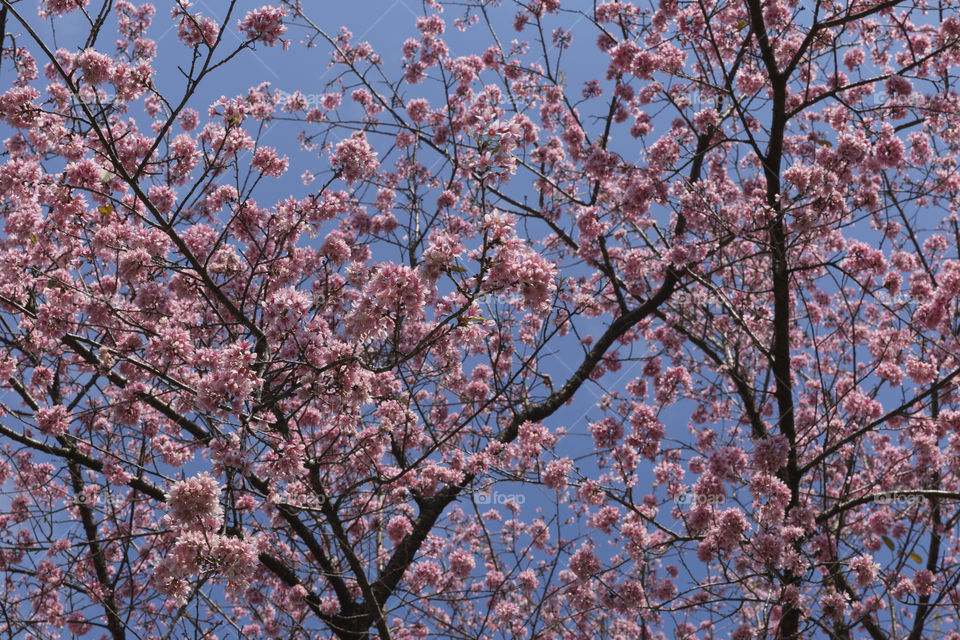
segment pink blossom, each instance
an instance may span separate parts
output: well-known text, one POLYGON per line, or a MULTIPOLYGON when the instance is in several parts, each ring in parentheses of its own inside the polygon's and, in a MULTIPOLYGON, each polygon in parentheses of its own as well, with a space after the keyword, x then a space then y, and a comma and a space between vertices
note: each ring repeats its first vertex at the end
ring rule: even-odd
POLYGON ((654 460, 659 449, 661 440, 665 434, 665 427, 656 416, 656 411, 648 405, 637 403, 631 403, 630 422, 633 428, 633 435, 627 437, 627 443, 635 447, 642 456, 650 460, 654 460))
POLYGON ((78 611, 74 611, 67 616, 66 621, 67 628, 70 633, 77 636, 83 636, 90 632, 93 627, 92 623, 88 621, 82 613, 78 611))
POLYGON ((672 404, 676 397, 678 389, 689 389, 693 385, 688 371, 683 366, 679 367, 670 367, 662 375, 655 377, 656 397, 657 401, 661 406, 672 404))
POLYGON ((924 362, 912 356, 907 359, 906 366, 906 371, 911 380, 919 384, 927 384, 931 382, 936 378, 938 369, 935 363, 929 362, 924 362))
POLYGON ((418 98, 410 101, 407 106, 407 112, 413 122, 418 124, 424 121, 429 110, 429 103, 426 99, 418 98))
POLYGON ((99 165, 93 160, 88 158, 77 162, 68 164, 65 169, 64 174, 71 184, 81 187, 91 187, 98 185, 103 171, 99 165))
POLYGON ((43 433, 52 437, 60 437, 68 432, 71 419, 71 416, 67 408, 61 405, 57 405, 52 407, 42 407, 36 410, 34 417, 37 429, 43 433))
POLYGON ((530 592, 534 591, 539 586, 539 582, 533 570, 529 569, 525 569, 517 575, 517 581, 525 591, 530 592))
POLYGON ((617 507, 611 505, 602 508, 588 519, 588 524, 593 527, 605 533, 610 533, 612 528, 619 522, 621 513, 617 507))
MULTIPOLYGON (((815 17, 798 0, 722 3, 603 1, 582 16, 574 41, 558 0, 504 4, 425 1, 417 15, 392 12, 371 33, 398 54, 391 60, 307 3, 251 4, 224 26, 183 0, 160 22, 153 5, 113 0, 98 14, 86 0, 39 0, 41 21, 19 13, 2 52, 0 171, 0 380, 6 389, 0 455, 0 570, 7 576, 8 626, 43 637, 90 634, 113 614, 144 637, 224 630, 253 637, 313 637, 386 626, 398 640, 451 636, 757 639, 833 629, 857 638, 893 620, 912 622, 918 600, 941 593, 948 606, 958 531, 935 526, 923 488, 950 493, 960 484, 960 414, 954 379, 960 272, 954 217, 959 204, 960 19, 935 7, 827 6, 815 17), (282 87, 254 82, 220 96, 217 79, 238 80, 260 64, 291 66, 282 87), (525 506, 499 492, 484 507, 478 495, 522 481, 525 506), (317 70, 298 82, 292 51, 296 41, 317 70), (940 557, 910 559, 932 534, 941 536, 940 557), (386 607, 384 621, 363 610, 369 586, 386 607), (491 26, 513 22, 524 38, 495 38, 491 26), (58 36, 45 48, 30 33, 58 36)), ((937 633, 933 614, 920 635, 937 633)), ((943 499, 944 523, 956 505, 943 499)))
MULTIPOLYGON (((148 191, 150 201, 160 213, 167 214, 172 212, 175 206, 177 198, 177 192, 172 188, 165 185, 152 185, 148 191)), ((141 249, 143 255, 149 260, 149 253, 141 249)))
POLYGON ((0 113, 11 126, 17 128, 25 128, 32 125, 35 121, 34 107, 31 103, 41 94, 31 87, 12 87, 0 95, 0 113))
POLYGON ((733 480, 739 478, 741 473, 746 467, 747 458, 744 451, 736 447, 720 447, 711 452, 708 463, 708 468, 713 475, 728 480, 733 480))
POLYGON ((856 576, 856 582, 861 588, 865 588, 875 581, 879 567, 873 560, 872 556, 862 555, 852 559, 849 563, 850 569, 856 576))
POLYGON ((550 432, 543 424, 538 422, 527 421, 518 426, 518 436, 517 440, 526 455, 537 456, 541 452, 543 448, 552 446, 556 442, 556 438, 550 432))
POLYGON ((417 562, 408 573, 412 590, 418 591, 428 587, 437 587, 441 582, 443 578, 443 571, 438 563, 430 561, 417 562))
POLYGON ((742 511, 738 509, 733 508, 722 511, 717 520, 716 530, 717 542, 719 548, 726 551, 731 551, 739 545, 744 534, 750 529, 750 525, 742 511))
POLYGON ((199 113, 194 109, 189 108, 183 110, 178 118, 180 126, 185 132, 193 131, 198 126, 199 120, 199 113))
POLYGON ((341 231, 332 231, 325 239, 320 249, 320 253, 334 264, 344 264, 350 259, 351 253, 349 239, 341 231))
POLYGON ((550 298, 556 288, 554 280, 557 274, 557 267, 535 254, 531 253, 526 255, 517 268, 517 276, 519 284, 519 289, 526 305, 534 312, 542 315, 548 313, 550 306, 550 298))
POLYGON ((909 79, 899 76, 892 76, 886 80, 886 84, 887 90, 890 95, 897 96, 907 96, 911 94, 913 90, 913 86, 909 79))
POLYGON ((842 408, 853 417, 860 420, 871 420, 876 418, 883 413, 883 408, 880 402, 867 396, 859 391, 853 391, 844 398, 841 404, 842 408))
POLYGON ((113 72, 113 60, 107 55, 96 51, 92 49, 86 49, 76 57, 76 64, 83 72, 84 79, 90 84, 95 86, 103 84, 109 80, 113 72))
POLYGON ((331 158, 331 164, 338 169, 343 180, 348 184, 371 177, 375 174, 379 167, 376 153, 368 142, 363 132, 355 132, 348 138, 338 143, 331 158))
POLYGON ((178 26, 178 39, 185 44, 189 46, 195 46, 202 43, 209 47, 213 47, 219 35, 220 27, 214 19, 197 14, 189 15, 184 13, 180 18, 178 26))
POLYGON ((175 483, 170 487, 168 507, 171 517, 180 525, 191 528, 201 525, 206 528, 217 525, 222 517, 223 513, 220 501, 221 488, 216 479, 206 472, 202 472, 192 477, 175 483))
POLYGON ((855 70, 859 65, 863 63, 865 56, 863 49, 856 47, 847 50, 844 54, 843 59, 843 64, 851 71, 855 70))
POLYGON ((754 441, 754 448, 752 456, 753 461, 757 468, 768 473, 774 473, 786 464, 789 444, 786 438, 781 435, 769 435, 771 436, 754 441))
POLYGON ((209 540, 204 534, 198 531, 188 531, 179 536, 170 552, 164 556, 155 568, 152 578, 157 585, 159 591, 172 599, 178 604, 184 602, 191 589, 191 582, 200 570, 201 564, 201 555, 208 546, 209 540))
POLYGON ((594 552, 593 547, 588 544, 583 544, 571 557, 569 563, 569 567, 579 579, 586 580, 592 577, 600 571, 601 565, 600 560, 594 552))
POLYGON ((562 458, 549 462, 543 470, 542 478, 544 485, 549 489, 560 492, 564 490, 567 486, 567 481, 568 475, 573 471, 573 461, 568 458, 562 458))
POLYGON ((878 366, 876 372, 878 376, 888 381, 891 386, 896 387, 901 385, 904 376, 901 368, 892 363, 883 362, 878 366))
POLYGON ((694 124, 699 131, 706 132, 711 127, 715 127, 719 122, 719 114, 713 109, 704 109, 695 114, 693 120, 694 124))
POLYGON ((928 597, 934 593, 936 580, 934 574, 929 570, 923 569, 918 571, 914 575, 913 582, 917 595, 928 597))
POLYGON ((611 417, 607 417, 600 421, 592 423, 587 427, 594 437, 595 447, 602 449, 614 447, 623 435, 623 426, 621 422, 611 417))
POLYGON ((200 154, 195 141, 192 137, 186 134, 180 134, 173 139, 170 148, 171 154, 176 160, 175 164, 171 167, 170 171, 175 183, 183 183, 192 170, 196 168, 200 161, 200 154))
POLYGON ((228 590, 235 592, 242 592, 247 586, 254 575, 259 564, 257 548, 251 541, 232 537, 224 537, 220 536, 211 550, 212 559, 216 564, 219 576, 227 581, 228 590))
POLYGON ((275 149, 268 147, 260 147, 254 154, 251 165, 263 174, 275 178, 279 178, 287 169, 289 165, 289 161, 287 157, 279 157, 275 149))
POLYGON ((942 34, 949 38, 955 38, 960 36, 960 20, 955 16, 951 15, 944 18, 940 26, 940 30, 942 34))
POLYGON ((613 73, 624 73, 630 71, 633 64, 634 58, 639 52, 637 45, 633 42, 627 41, 619 44, 614 47, 608 52, 611 58, 611 64, 610 68, 613 73))
POLYGON ((109 483, 116 486, 126 485, 130 481, 132 477, 115 459, 108 459, 103 466, 102 472, 109 483))
POLYGON ((276 445, 274 449, 264 455, 258 469, 264 477, 292 481, 301 476, 304 471, 305 447, 301 442, 282 441, 276 445))
POLYGON ((451 571, 456 575, 460 577, 468 577, 476 565, 473 555, 462 550, 456 550, 450 555, 449 562, 451 571))
POLYGON ((38 12, 41 17, 59 17, 71 12, 79 8, 84 8, 89 5, 89 0, 41 0, 38 12))
POLYGON ((378 265, 363 290, 364 296, 357 310, 357 320, 368 319, 370 314, 394 313, 401 311, 415 318, 420 316, 423 312, 426 291, 424 285, 416 271, 406 266, 389 263, 378 265))
POLYGON ((485 577, 485 584, 488 589, 496 591, 504 581, 504 577, 503 573, 490 567, 489 567, 485 577))
POLYGON ((388 538, 394 545, 398 545, 403 539, 413 531, 413 526, 409 519, 404 516, 394 516, 387 524, 386 529, 388 538))
POLYGON ((889 124, 885 124, 883 133, 881 137, 874 145, 873 152, 876 159, 881 166, 891 168, 898 167, 903 160, 905 152, 905 146, 902 140, 898 138, 892 128, 889 124))
POLYGON ((425 36, 438 36, 443 34, 445 29, 445 22, 437 15, 418 17, 416 20, 416 28, 425 36))
POLYGON ((833 620, 842 620, 847 610, 847 598, 841 593, 831 588, 827 590, 820 600, 820 604, 824 615, 833 620))
POLYGON ((252 11, 248 11, 245 17, 238 22, 238 28, 250 40, 263 43, 271 47, 279 40, 284 43, 285 48, 287 43, 283 41, 281 37, 286 31, 286 27, 281 21, 287 14, 287 9, 268 5, 264 5, 252 11))
POLYGON ((755 636, 752 626, 747 623, 741 623, 733 632, 731 636, 731 640, 754 640, 755 636))
POLYGON ((454 265, 457 258, 462 255, 465 249, 460 239, 454 234, 444 231, 437 231, 430 235, 428 247, 423 251, 423 269, 425 277, 430 280, 436 280, 444 270, 454 265))
POLYGON ((855 241, 848 244, 847 251, 847 256, 843 263, 845 267, 849 269, 854 273, 861 273, 865 271, 870 271, 876 275, 880 275, 884 273, 888 267, 887 263, 881 251, 873 249, 865 243, 855 241))

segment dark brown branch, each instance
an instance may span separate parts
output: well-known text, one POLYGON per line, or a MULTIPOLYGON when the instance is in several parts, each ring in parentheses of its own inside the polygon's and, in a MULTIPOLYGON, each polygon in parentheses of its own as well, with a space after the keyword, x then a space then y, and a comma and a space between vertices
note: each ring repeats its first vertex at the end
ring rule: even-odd
POLYGON ((72 460, 68 465, 71 484, 75 497, 75 504, 79 512, 98 584, 102 592, 102 604, 106 618, 107 627, 113 640, 125 640, 126 636, 123 622, 119 616, 113 587, 111 583, 103 548, 100 542, 96 525, 90 505, 84 500, 82 475, 79 464, 72 460))

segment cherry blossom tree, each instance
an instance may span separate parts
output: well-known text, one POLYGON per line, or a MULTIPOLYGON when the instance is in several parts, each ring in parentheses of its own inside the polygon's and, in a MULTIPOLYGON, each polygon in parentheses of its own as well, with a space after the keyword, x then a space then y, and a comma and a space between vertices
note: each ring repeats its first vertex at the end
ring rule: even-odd
POLYGON ((0 630, 9 638, 492 638, 564 639, 960 638, 960 221, 960 77, 960 16, 955 2, 744 0, 661 0, 657 3, 463 0, 423 2, 400 48, 362 41, 309 3, 200 5, 178 0, 163 7, 120 0, 0 0, 2 156, 0 160, 0 452, 0 630), (259 81, 240 95, 205 98, 261 53, 326 70, 322 92, 290 91, 259 81))

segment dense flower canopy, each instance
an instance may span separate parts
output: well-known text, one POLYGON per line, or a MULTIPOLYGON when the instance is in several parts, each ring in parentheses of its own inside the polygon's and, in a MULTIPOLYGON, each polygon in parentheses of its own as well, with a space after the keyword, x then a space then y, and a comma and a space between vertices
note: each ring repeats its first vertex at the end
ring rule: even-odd
POLYGON ((0 0, 0 381, 0 632, 12 637, 405 639, 428 637, 561 639, 960 638, 960 95, 960 8, 953 2, 738 0, 425 2, 397 43, 364 42, 306 2, 137 5, 126 0, 0 0), (288 91, 250 75, 248 61, 260 55, 325 69, 322 92, 288 91), (254 85, 217 99, 226 78, 254 85))

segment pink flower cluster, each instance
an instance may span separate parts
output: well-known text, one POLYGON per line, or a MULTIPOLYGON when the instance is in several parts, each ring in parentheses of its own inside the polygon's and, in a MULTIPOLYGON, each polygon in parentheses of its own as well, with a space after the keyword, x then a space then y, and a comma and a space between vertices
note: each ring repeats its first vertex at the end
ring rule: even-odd
POLYGON ((362 291, 363 293, 356 307, 347 319, 348 330, 354 335, 379 339, 392 329, 396 320, 416 321, 422 320, 428 291, 417 271, 409 267, 392 263, 385 263, 376 267, 362 291))
POLYGON ((245 17, 238 23, 238 29, 245 34, 248 39, 265 44, 272 47, 278 40, 283 43, 285 49, 289 44, 280 37, 286 32, 286 27, 281 20, 287 15, 287 9, 279 7, 265 5, 247 13, 245 17))
POLYGON ((851 572, 855 574, 855 579, 858 586, 864 588, 872 584, 876 579, 877 573, 880 568, 870 555, 861 555, 851 560, 849 564, 851 572))
POLYGON ((248 342, 242 341, 216 349, 198 349, 195 355, 195 363, 209 371, 195 382, 199 404, 207 411, 223 411, 227 405, 235 407, 247 399, 260 382, 252 368, 254 357, 248 342))
POLYGON ((424 275, 426 279, 433 281, 437 279, 443 271, 454 265, 455 261, 465 250, 461 240, 453 233, 444 230, 432 233, 429 239, 429 245, 422 255, 424 275))
POLYGON ((630 422, 633 428, 633 434, 627 437, 627 443, 633 447, 644 457, 650 460, 654 460, 660 447, 660 442, 665 434, 665 427, 658 419, 654 408, 648 405, 639 403, 631 403, 630 422))
POLYGON ((175 19, 179 14, 178 33, 178 40, 189 46, 195 46, 202 43, 209 47, 214 46, 219 34, 220 26, 214 19, 197 14, 188 14, 175 8, 173 11, 175 19))
POLYGON ((202 572, 212 572, 226 582, 227 591, 236 594, 243 592, 255 575, 259 564, 258 550, 255 544, 248 540, 195 531, 186 531, 179 534, 171 549, 154 568, 152 579, 161 593, 169 597, 178 605, 186 601, 196 582, 196 577, 202 572))
POLYGON ((459 548, 450 555, 449 562, 450 568, 453 573, 459 577, 468 577, 475 567, 476 563, 472 554, 459 548))
POLYGON ((377 160, 377 154, 367 140, 364 132, 354 132, 351 136, 337 143, 330 161, 332 166, 339 171, 342 178, 347 184, 351 184, 359 180, 373 177, 380 166, 377 160))
POLYGON ((571 557, 569 563, 570 570, 581 580, 586 580, 592 577, 598 573, 601 567, 601 563, 591 544, 583 544, 571 557))
POLYGON ((79 8, 84 8, 89 4, 89 0, 40 0, 40 6, 37 13, 42 17, 60 17, 79 8))
POLYGON ((573 461, 568 458, 562 458, 549 462, 545 467, 542 474, 542 480, 546 488, 560 492, 567 488, 568 480, 568 476, 574 469, 573 461))
POLYGON ((111 57, 107 55, 88 48, 76 57, 76 63, 77 67, 82 70, 84 79, 90 84, 95 86, 103 84, 110 80, 113 70, 113 61, 111 57))
POLYGON ((37 410, 34 417, 37 429, 43 433, 52 437, 58 437, 64 435, 68 431, 71 418, 70 414, 66 407, 59 405, 51 407, 42 407, 37 410))
POLYGON ((285 156, 281 158, 273 148, 269 147, 260 147, 255 151, 251 164, 253 167, 265 175, 275 178, 279 178, 287 169, 289 165, 289 159, 285 156))
MULTIPOLYGON (((707 562, 714 558, 718 552, 730 552, 737 548, 741 542, 745 533, 751 528, 747 518, 741 510, 734 508, 723 510, 707 531, 698 547, 697 555, 701 561, 707 562)), ((698 507, 703 510, 708 507, 698 507)))
POLYGON ((413 531, 412 525, 409 519, 405 516, 395 516, 387 523, 386 530, 388 538, 394 545, 398 545, 403 539, 413 531))
POLYGON ((175 483, 171 487, 169 494, 168 507, 171 517, 178 526, 189 529, 200 528, 210 530, 214 530, 220 526, 223 514, 220 498, 221 487, 217 480, 205 471, 197 475, 175 483))

